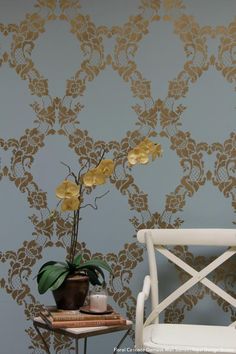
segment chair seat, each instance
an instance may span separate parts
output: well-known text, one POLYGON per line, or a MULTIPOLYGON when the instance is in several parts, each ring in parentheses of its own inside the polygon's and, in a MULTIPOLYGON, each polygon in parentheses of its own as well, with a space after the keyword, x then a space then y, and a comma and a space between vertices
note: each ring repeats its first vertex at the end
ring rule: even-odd
POLYGON ((236 353, 236 329, 233 327, 215 326, 176 324, 153 324, 144 328, 144 349, 152 354, 161 352, 180 353, 221 353, 236 353))

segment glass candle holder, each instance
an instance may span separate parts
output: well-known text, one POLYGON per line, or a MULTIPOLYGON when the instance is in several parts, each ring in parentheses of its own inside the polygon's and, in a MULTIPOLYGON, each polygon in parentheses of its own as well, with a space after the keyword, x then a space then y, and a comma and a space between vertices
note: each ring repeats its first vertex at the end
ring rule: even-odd
POLYGON ((90 311, 97 312, 105 312, 107 309, 107 305, 108 295, 106 289, 101 287, 95 287, 90 293, 89 303, 90 305, 90 311))

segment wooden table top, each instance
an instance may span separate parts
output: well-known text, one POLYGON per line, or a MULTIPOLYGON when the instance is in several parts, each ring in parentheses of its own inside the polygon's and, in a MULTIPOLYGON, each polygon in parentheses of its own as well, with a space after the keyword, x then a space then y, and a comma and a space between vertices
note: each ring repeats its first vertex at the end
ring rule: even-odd
POLYGON ((76 328, 52 328, 46 323, 45 323, 41 317, 37 317, 33 319, 33 323, 38 327, 51 331, 62 334, 67 335, 70 337, 77 338, 83 338, 97 335, 115 332, 130 329, 132 326, 132 321, 126 320, 126 324, 122 325, 110 326, 88 327, 76 328))

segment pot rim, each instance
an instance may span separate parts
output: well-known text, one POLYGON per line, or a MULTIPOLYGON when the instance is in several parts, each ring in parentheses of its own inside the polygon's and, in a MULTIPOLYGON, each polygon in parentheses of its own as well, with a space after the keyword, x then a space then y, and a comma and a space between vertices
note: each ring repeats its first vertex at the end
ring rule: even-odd
POLYGON ((67 281, 65 280, 72 281, 82 281, 89 280, 89 277, 85 275, 80 275, 76 274, 74 275, 70 275, 64 280, 67 281))

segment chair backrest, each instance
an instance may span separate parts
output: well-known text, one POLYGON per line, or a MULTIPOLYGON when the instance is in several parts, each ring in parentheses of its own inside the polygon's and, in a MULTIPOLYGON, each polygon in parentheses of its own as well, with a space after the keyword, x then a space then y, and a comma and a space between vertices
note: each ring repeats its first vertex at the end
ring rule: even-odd
MULTIPOLYGON (((146 325, 154 321, 158 322, 159 314, 188 290, 196 284, 200 282, 233 306, 236 307, 236 299, 205 277, 210 273, 231 257, 236 253, 236 229, 144 229, 139 231, 137 235, 138 241, 147 245, 148 256, 151 284, 152 311, 146 321, 146 325), (158 297, 158 283, 157 268, 155 254, 155 250, 159 252, 182 269, 192 276, 192 277, 173 292, 160 303, 158 297), (212 262, 199 272, 197 271, 163 246, 167 246, 168 245, 183 245, 216 246, 228 246, 229 248, 212 262)), ((235 325, 235 321, 232 325, 235 325)))

